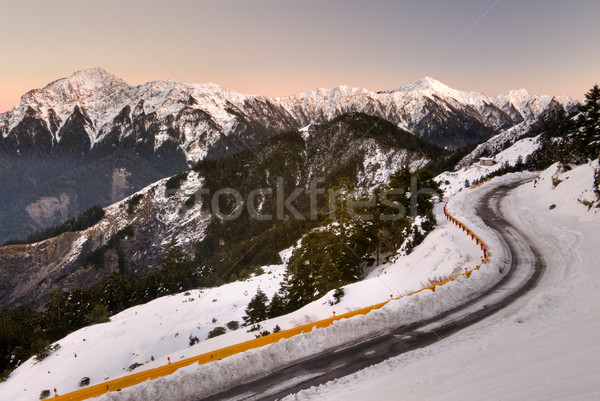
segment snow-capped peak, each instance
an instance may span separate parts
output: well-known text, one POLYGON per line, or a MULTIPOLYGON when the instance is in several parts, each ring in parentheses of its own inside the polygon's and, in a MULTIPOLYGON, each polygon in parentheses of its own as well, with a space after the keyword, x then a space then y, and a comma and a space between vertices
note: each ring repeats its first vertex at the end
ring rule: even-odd
POLYGON ((126 82, 113 74, 108 72, 101 67, 94 68, 76 71, 71 76, 54 81, 46 86, 46 88, 58 85, 65 84, 75 85, 79 87, 100 86, 128 85, 126 82))
POLYGON ((100 68, 95 68, 86 70, 77 71, 69 77, 63 78, 52 82, 42 89, 35 89, 28 92, 22 97, 22 102, 35 104, 44 101, 58 100, 63 102, 84 101, 90 98, 95 98, 100 95, 111 92, 122 87, 132 87, 124 81, 100 68))
POLYGON ((433 78, 427 76, 416 81, 403 86, 394 91, 397 92, 428 91, 447 93, 455 90, 451 88, 439 81, 433 78))
POLYGON ((566 108, 572 107, 576 102, 569 98, 563 96, 555 97, 555 96, 531 94, 526 89, 519 89, 517 90, 511 90, 504 93, 491 99, 496 106, 505 110, 511 107, 513 107, 526 119, 536 118, 549 108, 551 104, 553 102, 561 105, 566 108))
POLYGON ((76 106, 83 108, 95 124, 104 116, 113 114, 115 106, 121 106, 132 98, 135 87, 100 68, 94 68, 75 72, 70 76, 52 82, 41 89, 33 89, 22 96, 21 101, 14 109, 5 114, 12 120, 9 130, 19 122, 27 110, 31 109, 42 119, 49 121, 50 109, 63 123, 72 113, 76 106))
POLYGON ((455 105, 473 107, 481 111, 485 104, 490 104, 489 98, 485 95, 474 91, 463 91, 454 89, 431 77, 427 76, 416 81, 389 92, 384 93, 416 99, 428 98, 431 99, 441 99, 447 102, 453 103, 455 105))
POLYGON ((496 97, 498 101, 503 102, 501 101, 509 102, 516 105, 521 104, 527 101, 531 100, 534 95, 530 94, 526 89, 521 88, 516 90, 510 90, 496 97))

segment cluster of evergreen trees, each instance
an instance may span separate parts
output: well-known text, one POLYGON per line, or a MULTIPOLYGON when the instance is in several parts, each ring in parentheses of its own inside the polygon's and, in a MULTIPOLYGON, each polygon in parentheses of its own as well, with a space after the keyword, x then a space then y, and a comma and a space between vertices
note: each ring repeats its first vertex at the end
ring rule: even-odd
POLYGON ((578 107, 580 113, 575 120, 575 131, 568 137, 568 142, 573 148, 575 156, 585 161, 600 158, 600 88, 597 83, 590 91, 586 93, 584 103, 578 107))
POLYGON ((43 311, 34 311, 29 309, 3 310, 0 314, 0 371, 4 378, 22 362, 34 355, 42 355, 50 344, 79 329, 88 325, 108 321, 110 316, 130 307, 148 302, 159 297, 184 291, 195 288, 215 285, 210 272, 199 270, 182 251, 180 247, 172 245, 167 248, 165 257, 161 260, 161 268, 152 270, 143 278, 125 278, 117 272, 112 273, 105 282, 86 289, 77 289, 70 292, 56 291, 52 293, 43 311))
POLYGON ((413 239, 411 246, 420 243, 426 234, 434 228, 436 221, 433 212, 433 197, 441 193, 431 171, 422 169, 412 174, 406 165, 390 177, 389 185, 384 189, 376 191, 371 198, 357 200, 354 196, 354 187, 348 180, 344 180, 335 188, 336 198, 329 200, 329 204, 335 206, 327 219, 317 228, 311 231, 303 237, 300 247, 295 250, 290 260, 280 293, 283 304, 282 312, 293 311, 334 289, 359 280, 363 273, 364 268, 374 263, 379 264, 380 255, 388 255, 398 249, 411 234, 413 239), (420 229, 413 227, 411 223, 416 215, 426 217, 420 229))
POLYGON ((274 294, 273 298, 269 301, 268 296, 259 288, 255 296, 251 300, 245 310, 246 315, 243 318, 244 322, 244 326, 250 326, 255 325, 262 321, 280 316, 285 314, 285 306, 282 299, 278 293, 274 294))
POLYGON ((600 157, 600 88, 596 85, 585 94, 585 101, 570 116, 563 113, 557 116, 548 124, 541 137, 541 147, 528 157, 525 164, 528 168, 539 169, 546 168, 556 162, 560 162, 565 166, 571 163, 580 164, 600 157))
POLYGON ((420 243, 437 222, 433 213, 434 197, 441 193, 431 171, 424 168, 412 174, 406 165, 390 177, 389 185, 384 189, 376 191, 370 199, 355 198, 354 185, 345 178, 334 189, 335 198, 329 200, 331 212, 326 220, 305 235, 289 261, 282 288, 270 301, 265 293, 259 289, 248 305, 243 325, 252 326, 261 321, 279 316, 296 310, 335 289, 338 298, 344 295, 342 286, 355 282, 361 278, 364 268, 380 261, 380 255, 389 255, 400 247, 408 237, 412 237, 408 250, 420 243), (413 227, 411 223, 417 215, 425 218, 420 228, 413 227))
POLYGON ((165 186, 165 196, 168 197, 173 196, 185 181, 188 175, 188 172, 183 172, 173 176, 166 181, 165 186))

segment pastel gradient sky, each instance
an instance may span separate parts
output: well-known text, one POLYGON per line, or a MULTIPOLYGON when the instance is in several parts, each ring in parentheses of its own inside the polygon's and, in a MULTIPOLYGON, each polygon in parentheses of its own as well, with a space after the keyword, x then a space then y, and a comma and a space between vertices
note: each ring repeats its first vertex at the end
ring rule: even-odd
POLYGON ((160 78, 188 82, 214 82, 239 92, 275 96, 283 96, 320 87, 330 88, 342 84, 376 90, 393 89, 428 75, 456 89, 475 90, 494 95, 513 89, 525 88, 534 93, 571 96, 580 99, 600 78, 600 0, 526 0, 318 1, 202 1, 30 0, 13 1, 0 0, 0 112, 11 109, 25 92, 82 69, 101 67, 135 85, 160 78))

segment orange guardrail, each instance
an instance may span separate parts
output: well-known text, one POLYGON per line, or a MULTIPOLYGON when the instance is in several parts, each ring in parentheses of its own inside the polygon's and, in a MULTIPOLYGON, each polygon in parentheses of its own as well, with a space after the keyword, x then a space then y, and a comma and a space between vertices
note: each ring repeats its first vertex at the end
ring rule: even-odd
POLYGON ((488 179, 487 179, 478 183, 479 184, 476 184, 470 187, 470 189, 475 189, 479 187, 492 180, 494 178, 490 178, 488 179))
POLYGON ((390 301, 386 301, 381 303, 322 320, 307 324, 254 339, 235 345, 171 363, 170 364, 133 374, 62 395, 53 398, 53 400, 67 400, 76 401, 83 400, 101 395, 111 391, 118 391, 124 388, 173 373, 180 368, 190 365, 194 363, 203 364, 216 360, 222 359, 226 357, 274 343, 282 339, 291 337, 317 329, 330 326, 335 321, 355 316, 361 314, 365 314, 371 311, 382 307, 390 301))
MULTIPOLYGON (((183 367, 197 363, 201 365, 215 360, 219 360, 233 355, 280 341, 282 339, 288 338, 317 329, 328 327, 336 321, 367 313, 380 308, 387 304, 390 300, 336 316, 275 333, 193 357, 170 363, 166 365, 125 376, 69 393, 53 397, 53 400, 62 401, 79 401, 91 398, 113 391, 119 391, 124 388, 128 387, 171 374, 183 367)), ((469 236, 480 246, 483 254, 481 263, 471 270, 465 268, 465 272, 440 282, 435 282, 429 286, 391 299, 395 300, 427 290, 435 291, 436 287, 440 286, 452 281, 461 276, 469 277, 471 273, 489 262, 489 251, 487 245, 465 225, 449 213, 446 208, 447 201, 443 208, 445 217, 469 236)))

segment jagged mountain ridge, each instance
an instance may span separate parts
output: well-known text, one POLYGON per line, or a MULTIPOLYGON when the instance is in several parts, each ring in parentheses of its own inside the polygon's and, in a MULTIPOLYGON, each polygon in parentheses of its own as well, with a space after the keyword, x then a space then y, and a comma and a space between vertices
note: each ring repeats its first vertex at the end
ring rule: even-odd
POLYGON ((0 180, 3 190, 0 194, 0 243, 10 239, 21 239, 33 232, 61 222, 82 212, 93 204, 109 205, 153 182, 187 169, 202 158, 217 158, 255 146, 276 135, 315 123, 323 123, 345 113, 361 112, 387 120, 410 132, 431 142, 450 147, 486 140, 500 131, 531 119, 552 108, 570 108, 573 102, 567 98, 532 95, 521 89, 496 97, 454 90, 431 78, 426 78, 392 91, 376 92, 343 86, 331 89, 317 89, 289 97, 277 98, 240 94, 213 84, 188 84, 162 80, 134 86, 101 69, 97 68, 79 72, 27 93, 16 107, 0 116, 0 180))
POLYGON ((472 91, 468 92, 452 89, 434 79, 427 77, 392 91, 380 92, 371 92, 365 89, 342 86, 330 90, 318 89, 293 96, 279 99, 289 113, 304 124, 310 123, 312 118, 330 119, 343 112, 358 111, 384 118, 395 123, 400 127, 434 143, 445 146, 458 147, 468 143, 483 141, 500 132, 524 121, 534 120, 550 109, 570 109, 575 102, 566 97, 543 96, 530 94, 524 89, 510 91, 494 98, 472 91))
MULTIPOLYGON (((63 127, 74 119, 80 119, 78 126, 88 135, 88 151, 104 146, 132 142, 134 148, 139 149, 144 145, 155 153, 168 141, 177 141, 178 147, 185 153, 187 160, 194 162, 205 156, 211 144, 219 140, 218 134, 235 134, 240 126, 255 118, 269 121, 261 121, 268 131, 278 132, 294 125, 276 110, 268 114, 271 104, 268 98, 242 95, 213 84, 186 84, 164 80, 151 82, 137 86, 130 85, 104 70, 98 68, 77 72, 69 77, 52 82, 43 89, 33 90, 23 96, 20 103, 13 109, 0 115, 0 131, 3 141, 15 137, 19 146, 18 128, 20 123, 28 117, 37 119, 49 132, 51 146, 58 146, 64 139, 63 127)), ((17 146, 14 150, 23 155, 27 150, 17 146)))
MULTIPOLYGON (((524 89, 516 90, 494 97, 471 91, 467 92, 452 89, 432 78, 427 77, 392 91, 378 92, 344 86, 331 89, 317 89, 288 97, 274 98, 241 94, 213 84, 189 84, 163 80, 134 86, 99 68, 76 72, 70 77, 54 81, 44 88, 28 92, 14 109, 0 115, 0 132, 4 141, 25 117, 30 116, 44 122, 52 135, 52 143, 57 146, 63 138, 61 130, 69 120, 80 114, 86 117, 85 132, 89 135, 89 149, 109 139, 123 140, 137 133, 122 129, 117 138, 112 138, 115 128, 124 128, 141 116, 155 115, 156 120, 162 122, 159 132, 154 138, 153 147, 156 152, 167 140, 179 140, 178 147, 185 153, 188 160, 195 162, 207 155, 210 145, 218 141, 218 134, 229 135, 235 133, 240 124, 249 121, 261 122, 268 130, 282 131, 329 120, 348 112, 362 112, 384 118, 404 129, 443 145, 462 145, 464 140, 447 144, 442 135, 429 132, 436 126, 427 120, 465 118, 489 129, 491 134, 526 120, 535 119, 548 108, 557 107, 568 108, 575 102, 564 96, 543 96, 531 94, 524 89), (178 138, 169 130, 176 127, 183 137, 178 138)), ((145 140, 137 135, 136 141, 145 140)))

